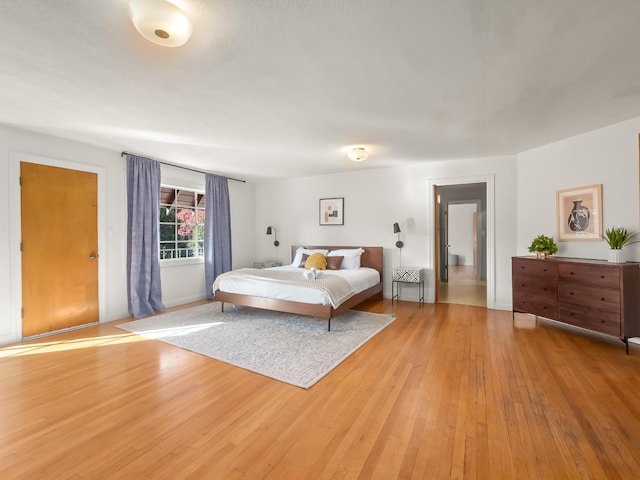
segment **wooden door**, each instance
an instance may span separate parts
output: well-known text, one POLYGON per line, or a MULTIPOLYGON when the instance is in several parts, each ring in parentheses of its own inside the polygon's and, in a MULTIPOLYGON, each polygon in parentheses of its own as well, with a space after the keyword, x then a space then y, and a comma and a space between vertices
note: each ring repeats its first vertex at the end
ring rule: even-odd
POLYGON ((22 281, 22 302, 23 308, 22 333, 24 337, 98 321, 97 174, 37 164, 22 162, 21 167, 22 281))
POLYGON ((440 291, 440 285, 441 281, 440 276, 440 230, 439 193, 439 186, 434 186, 434 229, 435 231, 434 235, 435 263, 434 267, 435 273, 435 301, 439 301, 440 291))
POLYGON ((449 241, 448 236, 449 215, 448 210, 449 203, 445 201, 444 206, 444 224, 443 233, 444 241, 443 239, 444 247, 444 251, 442 259, 443 269, 443 275, 442 282, 448 282, 448 267, 449 269, 448 260, 448 253, 450 246, 448 242, 449 241))
POLYGON ((478 241, 477 232, 477 211, 474 211, 472 218, 473 252, 473 264, 474 272, 478 271, 477 270, 477 239, 478 241))

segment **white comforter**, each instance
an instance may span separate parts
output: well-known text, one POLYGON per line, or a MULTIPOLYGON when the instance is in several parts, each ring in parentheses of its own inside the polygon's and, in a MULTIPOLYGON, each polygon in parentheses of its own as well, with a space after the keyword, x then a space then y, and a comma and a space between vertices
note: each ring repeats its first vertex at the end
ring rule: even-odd
MULTIPOLYGON (((218 283, 219 290, 226 292, 307 303, 314 304, 331 305, 331 301, 322 291, 295 285, 285 285, 258 279, 228 279, 223 276, 218 283)), ((367 268, 360 268, 356 270, 322 270, 319 275, 336 275, 345 279, 357 293, 365 290, 380 282, 380 275, 375 269, 367 268)), ((275 270, 299 272, 302 279, 304 269, 289 265, 264 270, 275 270)))

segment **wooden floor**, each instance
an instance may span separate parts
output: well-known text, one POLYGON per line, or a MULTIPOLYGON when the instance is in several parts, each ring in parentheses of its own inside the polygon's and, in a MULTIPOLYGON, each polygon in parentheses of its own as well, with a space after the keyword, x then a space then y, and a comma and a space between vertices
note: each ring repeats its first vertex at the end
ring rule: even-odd
POLYGON ((440 282, 438 290, 438 302, 481 306, 487 307, 487 290, 486 281, 480 281, 476 280, 476 272, 474 266, 458 265, 448 267, 448 282, 440 282))
POLYGON ((365 305, 367 311, 397 313, 397 320, 307 391, 153 340, 145 340, 106 324, 0 348, 0 479, 343 479, 637 479, 640 475, 640 345, 631 345, 631 355, 625 355, 622 342, 519 315, 477 307, 382 300, 365 305))

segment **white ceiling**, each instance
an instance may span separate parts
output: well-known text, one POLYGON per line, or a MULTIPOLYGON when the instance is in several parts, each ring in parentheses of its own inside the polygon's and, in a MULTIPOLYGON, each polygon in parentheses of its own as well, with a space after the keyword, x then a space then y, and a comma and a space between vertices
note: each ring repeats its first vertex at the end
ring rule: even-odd
POLYGON ((640 115, 640 0, 175 0, 194 20, 194 34, 186 46, 170 49, 150 43, 138 34, 127 16, 127 0, 1 0, 0 5, 0 122, 120 151, 125 150, 161 160, 251 180, 312 175, 437 160, 511 154, 640 115), (364 163, 348 161, 343 150, 350 145, 368 145, 373 155, 364 163))

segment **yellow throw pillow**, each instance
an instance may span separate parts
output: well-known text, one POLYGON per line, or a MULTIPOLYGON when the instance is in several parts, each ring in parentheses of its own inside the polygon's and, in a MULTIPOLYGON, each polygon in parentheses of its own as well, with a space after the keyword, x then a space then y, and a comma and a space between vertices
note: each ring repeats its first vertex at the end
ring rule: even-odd
POLYGON ((325 270, 327 265, 327 261, 325 256, 320 253, 311 254, 305 263, 304 268, 307 269, 314 267, 319 270, 325 270))

